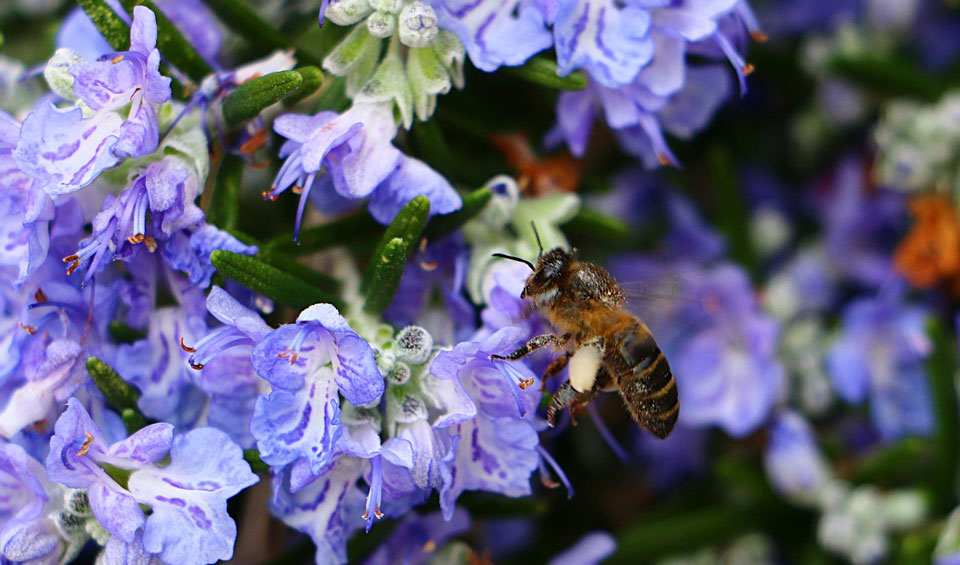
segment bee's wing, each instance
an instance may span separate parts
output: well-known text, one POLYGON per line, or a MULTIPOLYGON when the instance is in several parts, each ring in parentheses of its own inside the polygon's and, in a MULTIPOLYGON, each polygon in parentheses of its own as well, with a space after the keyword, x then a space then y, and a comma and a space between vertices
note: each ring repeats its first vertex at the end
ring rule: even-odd
POLYGON ((626 308, 648 323, 653 325, 681 309, 689 311, 706 311, 708 306, 704 296, 696 290, 702 286, 704 276, 701 270, 693 268, 674 270, 659 269, 654 271, 630 273, 633 277, 619 283, 627 300, 626 308))

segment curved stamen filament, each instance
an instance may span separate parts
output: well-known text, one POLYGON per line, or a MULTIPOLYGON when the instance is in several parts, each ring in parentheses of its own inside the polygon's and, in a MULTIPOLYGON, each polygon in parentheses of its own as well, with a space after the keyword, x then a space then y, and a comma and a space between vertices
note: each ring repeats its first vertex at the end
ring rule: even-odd
POLYGON ((568 495, 568 499, 574 497, 574 491, 572 485, 568 479, 560 466, 556 461, 542 445, 538 445, 537 449, 539 457, 538 464, 541 480, 547 488, 555 488, 560 485, 552 480, 546 467, 548 465, 567 490, 568 495))
POLYGON ((80 450, 77 452, 76 456, 83 456, 87 454, 91 445, 93 444, 94 438, 92 434, 88 432, 85 432, 86 439, 82 445, 80 450))
POLYGON ((182 349, 191 354, 188 359, 189 366, 196 370, 200 370, 221 352, 232 347, 251 342, 250 338, 232 326, 223 326, 213 331, 199 341, 193 347, 185 346, 182 336, 180 341, 182 349))
POLYGON ((371 471, 370 491, 369 489, 364 515, 362 515, 362 519, 366 521, 366 530, 368 533, 375 518, 380 520, 384 516, 381 510, 382 488, 383 484, 382 465, 382 458, 379 454, 370 459, 371 471))

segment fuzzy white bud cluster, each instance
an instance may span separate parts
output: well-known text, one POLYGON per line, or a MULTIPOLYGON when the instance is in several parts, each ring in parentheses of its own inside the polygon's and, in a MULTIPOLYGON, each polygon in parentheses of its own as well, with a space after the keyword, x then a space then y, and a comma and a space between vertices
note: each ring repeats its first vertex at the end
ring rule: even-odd
POLYGON ((365 20, 366 28, 372 36, 379 38, 390 38, 396 33, 402 45, 414 48, 423 48, 432 44, 439 34, 439 21, 435 10, 429 5, 420 1, 406 2, 402 0, 343 0, 330 4, 324 16, 339 25, 352 25, 365 20))
POLYGON ((404 128, 409 129, 416 118, 426 122, 435 110, 437 96, 449 92, 453 86, 460 88, 464 85, 463 65, 467 53, 455 34, 440 28, 439 18, 433 7, 421 1, 397 0, 341 0, 328 6, 325 17, 338 25, 355 26, 323 60, 323 69, 330 74, 346 78, 345 93, 356 103, 394 104, 404 128), (387 40, 387 48, 383 49, 383 40, 387 40))

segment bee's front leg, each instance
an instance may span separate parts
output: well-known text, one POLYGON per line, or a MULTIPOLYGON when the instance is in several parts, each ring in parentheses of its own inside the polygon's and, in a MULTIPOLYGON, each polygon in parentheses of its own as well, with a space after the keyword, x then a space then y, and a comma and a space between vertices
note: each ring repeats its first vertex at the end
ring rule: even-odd
POLYGON ((563 346, 570 338, 569 334, 562 336, 557 336, 550 334, 544 334, 531 339, 506 356, 496 355, 491 355, 490 358, 496 360, 515 360, 520 359, 552 343, 558 346, 563 346))

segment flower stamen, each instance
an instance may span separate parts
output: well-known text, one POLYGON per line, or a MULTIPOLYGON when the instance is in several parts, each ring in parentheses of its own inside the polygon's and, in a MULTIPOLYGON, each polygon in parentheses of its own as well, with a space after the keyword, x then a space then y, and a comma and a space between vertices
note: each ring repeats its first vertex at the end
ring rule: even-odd
POLYGON ((66 273, 69 277, 79 266, 79 258, 77 254, 73 254, 63 258, 62 261, 67 264, 69 264, 66 273))
POLYGON ((181 348, 186 352, 191 353, 195 353, 196 349, 192 347, 186 346, 184 342, 184 339, 181 335, 179 342, 181 348))
POLYGON ((86 439, 82 445, 80 450, 77 452, 76 456, 83 456, 87 454, 91 445, 93 444, 94 438, 92 434, 88 432, 85 432, 86 439))
POLYGON ((298 352, 288 348, 282 352, 276 355, 279 358, 289 358, 289 362, 291 365, 295 363, 298 358, 298 352))

